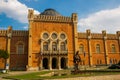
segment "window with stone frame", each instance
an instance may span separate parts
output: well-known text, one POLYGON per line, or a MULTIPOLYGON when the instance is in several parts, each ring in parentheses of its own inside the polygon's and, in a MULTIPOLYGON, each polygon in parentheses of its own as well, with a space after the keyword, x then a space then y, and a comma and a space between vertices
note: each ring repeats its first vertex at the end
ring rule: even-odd
POLYGON ((49 34, 48 33, 44 33, 43 35, 43 39, 48 39, 49 38, 49 34))
POLYGON ((57 51, 57 44, 58 43, 54 42, 52 44, 52 51, 57 51))
POLYGON ((57 38, 57 34, 55 33, 53 33, 51 37, 53 38, 51 39, 56 39, 57 38))
POLYGON ((45 42, 43 44, 43 51, 48 51, 48 44, 49 43, 45 42))
POLYGON ((60 36, 60 37, 62 40, 66 39, 66 36, 63 32, 60 36))
POLYGON ((24 45, 21 43, 20 42, 17 46, 17 54, 24 54, 24 45))
POLYGON ((100 53, 100 44, 97 44, 96 47, 96 53, 100 53))
POLYGON ((111 47, 111 52, 114 53, 116 52, 116 49, 114 44, 112 44, 111 47))
POLYGON ((66 47, 65 42, 62 42, 60 46, 61 50, 60 48, 61 51, 65 51, 66 49, 65 45, 66 47))
POLYGON ((83 53, 84 51, 84 45, 82 44, 81 43, 79 49, 80 53, 83 53))

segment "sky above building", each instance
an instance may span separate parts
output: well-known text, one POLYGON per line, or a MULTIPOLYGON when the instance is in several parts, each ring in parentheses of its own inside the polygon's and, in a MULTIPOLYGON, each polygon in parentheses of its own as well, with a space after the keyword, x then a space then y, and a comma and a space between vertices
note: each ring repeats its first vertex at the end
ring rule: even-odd
POLYGON ((27 30, 28 28, 28 18, 27 20, 28 9, 32 9, 31 8, 35 10, 35 14, 39 14, 45 10, 45 9, 52 8, 54 9, 62 15, 65 16, 71 16, 72 13, 77 13, 78 15, 78 31, 81 32, 86 32, 87 29, 90 29, 92 33, 93 32, 101 33, 102 30, 106 30, 108 34, 109 33, 116 33, 116 31, 120 31, 120 0, 0 0, 0 29, 7 29, 7 28, 9 25, 13 27, 13 29, 22 30, 27 30))

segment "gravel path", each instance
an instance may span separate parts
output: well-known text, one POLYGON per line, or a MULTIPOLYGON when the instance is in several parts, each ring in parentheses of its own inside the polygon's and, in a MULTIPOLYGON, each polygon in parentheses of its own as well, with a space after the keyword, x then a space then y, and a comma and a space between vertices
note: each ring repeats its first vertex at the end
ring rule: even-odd
POLYGON ((85 77, 79 77, 71 78, 59 79, 53 79, 56 80, 120 80, 120 74, 118 75, 109 75, 101 76, 97 76, 85 77))

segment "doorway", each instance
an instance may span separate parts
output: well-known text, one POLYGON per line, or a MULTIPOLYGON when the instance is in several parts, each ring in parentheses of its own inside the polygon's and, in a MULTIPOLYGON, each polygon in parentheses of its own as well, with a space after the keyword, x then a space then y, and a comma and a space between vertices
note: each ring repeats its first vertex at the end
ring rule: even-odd
POLYGON ((52 60, 52 69, 57 69, 57 60, 58 59, 54 58, 52 60))
POLYGON ((48 69, 48 60, 49 59, 45 58, 43 60, 43 67, 44 69, 48 69))
POLYGON ((64 69, 66 68, 66 60, 63 56, 61 59, 61 68, 64 69))

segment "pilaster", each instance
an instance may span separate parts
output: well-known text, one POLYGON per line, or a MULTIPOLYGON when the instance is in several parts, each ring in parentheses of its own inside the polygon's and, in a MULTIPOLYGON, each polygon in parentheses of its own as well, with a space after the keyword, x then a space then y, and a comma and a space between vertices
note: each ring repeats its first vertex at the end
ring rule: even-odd
POLYGON ((120 31, 117 31, 118 43, 119 51, 119 55, 120 53, 120 31))
POLYGON ((91 45, 92 45, 91 42, 91 31, 90 30, 86 30, 87 36, 88 47, 89 59, 89 65, 92 66, 93 65, 92 58, 91 45))
MULTIPOLYGON (((10 56, 10 47, 11 43, 10 45, 11 42, 12 34, 12 28, 13 27, 9 26, 7 32, 7 50, 10 56)), ((6 66, 6 67, 9 71, 10 63, 10 57, 7 59, 6 66)))
POLYGON ((78 38, 77 27, 78 19, 78 15, 75 13, 72 14, 73 27, 73 31, 74 43, 74 47, 73 45, 74 49, 74 53, 76 53, 78 49, 78 44, 77 46, 78 42, 78 38))
POLYGON ((105 64, 108 65, 109 63, 108 53, 107 44, 107 35, 105 30, 102 31, 103 37, 104 46, 105 58, 105 64))

